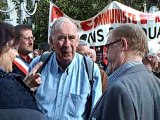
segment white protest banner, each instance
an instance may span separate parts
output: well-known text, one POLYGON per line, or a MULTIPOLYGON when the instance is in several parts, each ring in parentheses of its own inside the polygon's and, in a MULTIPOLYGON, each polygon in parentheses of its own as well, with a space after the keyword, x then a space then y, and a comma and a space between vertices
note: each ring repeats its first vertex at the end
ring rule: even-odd
POLYGON ((67 17, 73 21, 78 27, 79 36, 85 40, 92 46, 101 46, 106 44, 107 39, 107 35, 109 32, 111 30, 118 26, 118 25, 126 23, 132 23, 140 25, 146 33, 147 34, 147 38, 149 41, 152 40, 159 41, 160 39, 160 11, 151 14, 149 13, 144 13, 131 8, 124 5, 118 2, 114 1, 107 6, 99 13, 93 17, 87 20, 83 21, 81 21, 75 20, 69 17, 60 10, 55 4, 51 3, 50 4, 50 9, 49 24, 49 28, 58 17, 62 17, 63 16, 67 17))

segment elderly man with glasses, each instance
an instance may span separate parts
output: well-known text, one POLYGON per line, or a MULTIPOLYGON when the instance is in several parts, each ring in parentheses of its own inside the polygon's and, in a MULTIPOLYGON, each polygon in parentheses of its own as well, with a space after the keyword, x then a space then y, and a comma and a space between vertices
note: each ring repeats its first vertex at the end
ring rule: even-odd
POLYGON ((111 74, 108 79, 109 83, 107 90, 100 99, 93 110, 91 116, 90 114, 90 119, 95 120, 160 120, 160 81, 153 73, 148 70, 142 62, 142 60, 147 51, 147 38, 145 33, 141 27, 137 25, 131 24, 124 24, 119 26, 110 32, 107 42, 108 52, 108 59, 110 68, 109 70, 111 74))

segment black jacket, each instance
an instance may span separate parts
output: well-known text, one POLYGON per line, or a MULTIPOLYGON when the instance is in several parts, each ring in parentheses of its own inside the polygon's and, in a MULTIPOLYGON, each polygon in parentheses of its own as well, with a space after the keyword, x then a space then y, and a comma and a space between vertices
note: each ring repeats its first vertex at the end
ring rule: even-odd
POLYGON ((1 70, 0 71, 0 120, 43 120, 44 118, 43 114, 42 113, 38 108, 36 105, 34 97, 33 98, 32 94, 29 89, 23 82, 20 75, 19 77, 18 75, 11 73, 6 73, 5 71, 1 70))
POLYGON ((95 107, 90 117, 90 119, 105 120, 160 120, 160 79, 157 78, 153 73, 146 69, 144 65, 136 65, 136 66, 129 68, 123 73, 119 75, 115 82, 111 84, 101 98, 95 107))

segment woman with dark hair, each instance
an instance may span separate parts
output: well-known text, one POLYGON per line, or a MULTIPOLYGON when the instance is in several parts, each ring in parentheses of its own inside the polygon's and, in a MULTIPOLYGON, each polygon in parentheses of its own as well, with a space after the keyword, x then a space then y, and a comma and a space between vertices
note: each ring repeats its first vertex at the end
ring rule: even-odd
POLYGON ((35 104, 34 97, 32 97, 30 89, 24 84, 21 76, 11 73, 10 73, 12 70, 12 62, 18 54, 17 49, 18 51, 18 43, 20 42, 15 40, 14 26, 13 26, 10 24, 2 22, 0 22, 0 120, 43 120, 44 117, 42 113, 35 104))

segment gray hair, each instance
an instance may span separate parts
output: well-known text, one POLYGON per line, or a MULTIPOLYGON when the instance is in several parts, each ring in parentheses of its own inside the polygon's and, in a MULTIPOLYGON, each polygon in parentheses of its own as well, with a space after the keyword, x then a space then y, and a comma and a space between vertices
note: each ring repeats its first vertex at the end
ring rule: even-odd
POLYGON ((113 38, 126 38, 128 42, 129 49, 136 52, 135 53, 135 54, 139 54, 140 56, 144 56, 146 54, 147 48, 147 37, 143 29, 138 25, 133 24, 129 23, 127 24, 123 24, 113 30, 114 31, 110 33, 115 37, 113 38))
POLYGON ((54 36, 54 33, 58 27, 59 29, 63 24, 64 23, 70 23, 74 25, 75 27, 76 28, 77 28, 76 24, 72 22, 69 18, 63 17, 61 17, 59 18, 55 21, 51 27, 50 34, 50 36, 54 36))
POLYGON ((86 46, 90 47, 89 43, 84 40, 80 39, 79 42, 78 46, 86 46))

